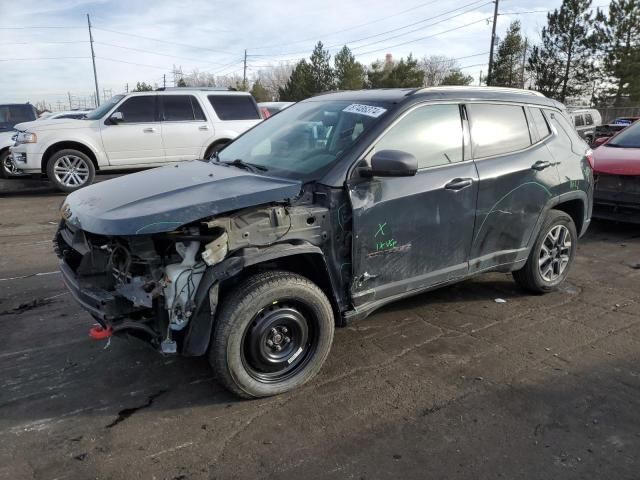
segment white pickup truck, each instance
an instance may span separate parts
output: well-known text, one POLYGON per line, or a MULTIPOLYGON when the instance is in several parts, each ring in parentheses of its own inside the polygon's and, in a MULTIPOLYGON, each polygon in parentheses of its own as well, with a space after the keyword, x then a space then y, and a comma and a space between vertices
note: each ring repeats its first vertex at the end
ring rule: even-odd
POLYGON ((18 132, 15 146, 11 147, 10 161, 14 170, 23 174, 45 174, 57 189, 64 192, 70 192, 91 184, 97 171, 136 169, 159 166, 180 161, 207 158, 242 133, 262 120, 255 100, 249 93, 211 88, 173 88, 147 92, 139 92, 117 95, 82 119, 56 120, 42 120, 15 125, 18 132))

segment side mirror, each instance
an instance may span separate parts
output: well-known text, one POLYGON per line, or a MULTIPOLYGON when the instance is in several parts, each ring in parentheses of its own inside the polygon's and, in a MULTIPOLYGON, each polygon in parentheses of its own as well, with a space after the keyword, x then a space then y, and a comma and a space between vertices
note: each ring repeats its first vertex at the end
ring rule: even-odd
POLYGON ((122 112, 116 111, 118 112, 114 112, 109 118, 109 119, 112 124, 117 124, 123 121, 124 121, 124 116, 122 112))
POLYGON ((366 176, 395 177, 414 176, 418 169, 418 165, 416 157, 410 153, 398 150, 381 150, 373 155, 371 159, 371 168, 361 172, 366 176))

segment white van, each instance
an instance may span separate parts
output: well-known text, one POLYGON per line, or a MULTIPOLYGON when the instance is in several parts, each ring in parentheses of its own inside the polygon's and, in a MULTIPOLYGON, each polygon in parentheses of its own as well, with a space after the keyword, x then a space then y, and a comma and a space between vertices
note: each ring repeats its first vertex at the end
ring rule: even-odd
POLYGON ((581 137, 590 145, 592 144, 595 137, 595 127, 602 125, 602 119, 600 113, 595 109, 577 109, 570 111, 570 115, 573 121, 576 130, 581 137))

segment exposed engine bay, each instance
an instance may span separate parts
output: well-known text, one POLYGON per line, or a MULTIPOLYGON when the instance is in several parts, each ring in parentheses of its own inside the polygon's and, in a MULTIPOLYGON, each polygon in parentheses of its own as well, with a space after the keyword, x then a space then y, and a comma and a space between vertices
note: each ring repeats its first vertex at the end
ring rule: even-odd
MULTIPOLYGON (((143 338, 165 353, 177 353, 190 325, 196 315, 213 315, 217 304, 218 284, 222 274, 212 270, 226 261, 233 266, 246 263, 246 256, 276 245, 280 246, 302 244, 317 248, 327 240, 332 231, 327 208, 316 206, 292 206, 279 204, 241 210, 231 214, 193 223, 171 232, 145 235, 111 237, 93 234, 76 228, 63 220, 55 239, 56 254, 62 260, 60 266, 66 283, 76 300, 84 306, 103 327, 111 329, 113 333, 124 332, 143 338), (202 284, 206 276, 207 285, 202 284)), ((222 270, 225 275, 229 269, 226 265, 222 270)))

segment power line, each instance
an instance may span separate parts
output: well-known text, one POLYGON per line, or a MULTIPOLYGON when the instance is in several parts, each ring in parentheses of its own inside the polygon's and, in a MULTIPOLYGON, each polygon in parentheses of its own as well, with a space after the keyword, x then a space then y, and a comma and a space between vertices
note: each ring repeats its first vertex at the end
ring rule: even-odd
MULTIPOLYGON (((484 0, 476 0, 472 2, 432 17, 427 18, 383 32, 357 39, 330 45, 325 48, 330 49, 338 47, 343 45, 347 45, 382 36, 391 33, 439 18, 469 7, 474 5, 474 9, 459 13, 446 19, 439 20, 439 21, 432 24, 421 27, 422 28, 439 24, 465 14, 470 13, 477 8, 480 8, 491 3, 484 0), (475 5, 483 1, 486 1, 481 5, 475 5)), ((280 54, 260 55, 250 55, 248 56, 265 57, 272 58, 307 53, 307 50, 280 54)), ((421 29, 416 29, 414 30, 379 41, 368 44, 371 45, 399 37, 406 34, 412 33, 421 29)), ((362 48, 368 45, 363 45, 361 46, 353 47, 353 49, 362 48)))
POLYGON ((474 9, 483 7, 492 3, 493 2, 486 2, 481 5, 476 7, 473 9, 462 12, 448 18, 423 26, 419 28, 408 31, 401 34, 397 35, 373 42, 358 46, 353 48, 354 50, 377 44, 413 33, 414 33, 428 27, 434 26, 445 22, 466 14, 477 11, 474 9))
POLYGON ((75 41, 67 41, 45 42, 36 41, 32 42, 18 42, 2 43, 3 46, 12 45, 33 45, 37 44, 44 45, 67 44, 74 44, 89 43, 85 40, 77 40, 75 41))
POLYGON ((160 69, 165 71, 169 71, 172 70, 164 66, 152 65, 126 61, 122 60, 116 59, 100 56, 96 56, 97 59, 120 63, 128 64, 136 66, 146 67, 160 69))
MULTIPOLYGON (((106 46, 124 49, 134 51, 140 52, 147 53, 160 56, 171 57, 196 62, 201 62, 201 59, 193 59, 191 58, 168 54, 154 52, 149 50, 123 46, 99 41, 95 41, 94 43, 106 46)), ((208 64, 217 65, 224 65, 216 62, 208 62, 208 64)))
POLYGON ((84 27, 74 26, 0 26, 0 30, 6 30, 29 29, 77 29, 79 28, 84 29, 84 27))
MULTIPOLYGON (((402 11, 395 14, 386 16, 366 23, 360 24, 344 29, 322 34, 326 38, 341 33, 353 30, 376 23, 387 20, 394 17, 400 16, 411 11, 436 3, 440 3, 441 0, 433 0, 402 11)), ((295 41, 284 44, 249 47, 252 50, 259 50, 271 48, 277 48, 303 42, 315 40, 316 37, 295 41)))
POLYGON ((485 22, 492 17, 486 17, 466 24, 433 34, 407 41, 377 49, 359 53, 355 55, 356 57, 378 52, 417 42, 430 38, 468 27, 481 22, 485 22))
POLYGON ((0 59, 0 61, 6 61, 4 62, 13 61, 19 61, 42 60, 51 60, 84 59, 88 59, 92 57, 85 56, 67 56, 63 57, 30 57, 16 58, 12 58, 0 59))
POLYGON ((168 41, 166 40, 148 37, 135 34, 131 33, 120 32, 113 30, 103 28, 99 27, 94 27, 95 30, 98 30, 121 35, 134 37, 169 44, 190 48, 204 50, 227 55, 235 55, 234 53, 206 48, 204 47, 168 41))

